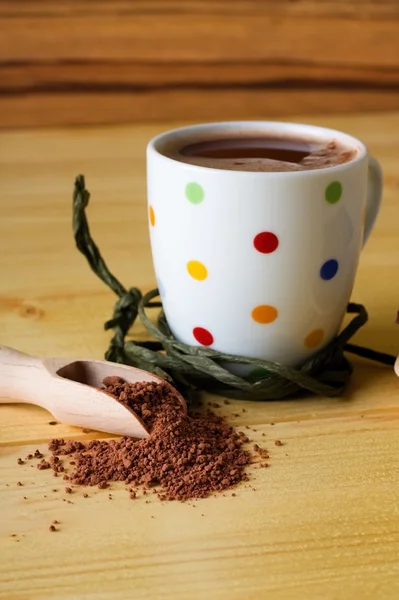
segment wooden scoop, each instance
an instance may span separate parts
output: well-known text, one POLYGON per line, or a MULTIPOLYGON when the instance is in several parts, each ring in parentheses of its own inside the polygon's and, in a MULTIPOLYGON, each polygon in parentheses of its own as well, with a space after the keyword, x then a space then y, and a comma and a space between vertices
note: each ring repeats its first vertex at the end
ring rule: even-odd
POLYGON ((398 356, 395 362, 394 367, 395 374, 399 377, 399 356, 398 356))
MULTIPOLYGON (((119 376, 129 383, 144 382, 164 383, 163 379, 143 370, 102 360, 50 358, 42 360, 0 345, 0 404, 14 401, 38 405, 46 409, 59 421, 71 425, 136 438, 146 438, 149 434, 144 424, 134 412, 97 388, 101 386, 104 378, 108 376, 119 376)), ((185 413, 187 409, 185 399, 175 390, 176 395, 180 400, 185 413)))

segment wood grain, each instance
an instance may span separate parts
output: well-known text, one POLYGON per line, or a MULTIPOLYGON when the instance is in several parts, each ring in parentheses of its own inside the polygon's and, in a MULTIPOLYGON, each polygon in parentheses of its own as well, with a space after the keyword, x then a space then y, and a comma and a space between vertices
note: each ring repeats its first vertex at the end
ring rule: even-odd
POLYGON ((0 5, 0 128, 58 124, 113 123, 136 120, 250 118, 309 112, 345 112, 396 109, 399 103, 399 40, 397 34, 399 19, 399 6, 396 0, 281 1, 205 0, 88 1, 66 0, 55 3, 45 0, 36 2, 3 0, 0 5))
MULTIPOLYGON (((0 599, 8 600, 124 600, 133 596, 139 600, 259 600, 266 597, 275 600, 354 600, 397 600, 399 592, 398 475, 397 449, 399 442, 398 380, 391 369, 357 359, 349 393, 341 399, 305 398, 293 401, 262 403, 235 402, 218 410, 240 427, 248 426, 252 441, 270 448, 270 469, 250 468, 250 487, 240 486, 234 498, 228 495, 196 502, 192 505, 129 500, 123 485, 113 485, 111 501, 106 490, 92 489, 64 494, 65 481, 16 461, 38 447, 46 453, 46 442, 57 435, 81 440, 99 437, 62 424, 50 425, 51 416, 36 406, 0 405, 0 485, 2 505, 0 524, 0 599), (48 531, 53 519, 60 521, 58 533, 48 531), (284 446, 275 447, 275 439, 283 440, 284 446)), ((0 185, 2 192, 2 217, 0 221, 0 342, 40 356, 83 356, 101 358, 110 339, 101 324, 109 318, 115 298, 94 276, 74 246, 71 229, 71 198, 74 175, 84 172, 92 197, 89 211, 91 230, 111 268, 126 285, 138 285, 143 291, 155 286, 146 221, 144 148, 148 140, 171 123, 148 126, 3 132, 0 147, 0 185)), ((371 320, 357 335, 356 342, 394 354, 398 351, 398 327, 394 322, 398 305, 399 238, 398 234, 399 112, 384 115, 304 117, 303 121, 342 129, 364 140, 385 171, 384 203, 378 222, 361 258, 353 299, 366 305, 371 320)), ((133 334, 142 340, 145 332, 138 326, 133 334)))

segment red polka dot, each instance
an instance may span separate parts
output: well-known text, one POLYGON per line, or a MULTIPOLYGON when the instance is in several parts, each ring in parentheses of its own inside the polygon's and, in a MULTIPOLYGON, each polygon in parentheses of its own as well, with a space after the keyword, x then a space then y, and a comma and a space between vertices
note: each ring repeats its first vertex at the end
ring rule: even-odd
POLYGON ((193 330, 193 335, 197 342, 204 346, 209 346, 213 344, 214 340, 213 335, 207 330, 203 328, 199 327, 195 327, 193 330))
POLYGON ((254 237, 253 243, 256 250, 261 253, 265 253, 265 254, 274 252, 277 248, 279 244, 278 237, 274 233, 270 232, 261 232, 254 237))

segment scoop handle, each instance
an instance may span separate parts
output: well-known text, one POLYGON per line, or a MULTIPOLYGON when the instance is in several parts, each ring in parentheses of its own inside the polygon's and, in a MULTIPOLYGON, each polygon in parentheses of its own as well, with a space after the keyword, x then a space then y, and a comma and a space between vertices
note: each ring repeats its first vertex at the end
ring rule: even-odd
POLYGON ((46 397, 48 399, 51 380, 47 371, 44 367, 41 360, 8 347, 4 346, 0 346, 0 404, 9 403, 12 401, 34 404, 47 408, 46 397))

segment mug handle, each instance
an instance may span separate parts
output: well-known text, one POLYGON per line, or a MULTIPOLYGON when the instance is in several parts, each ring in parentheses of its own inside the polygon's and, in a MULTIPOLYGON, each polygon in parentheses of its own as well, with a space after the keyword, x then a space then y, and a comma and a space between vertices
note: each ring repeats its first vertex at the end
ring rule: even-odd
POLYGON ((363 237, 363 248, 367 241, 373 228, 379 212, 382 197, 383 179, 383 175, 381 167, 377 160, 370 156, 369 158, 368 175, 367 195, 366 202, 366 213, 363 237))

